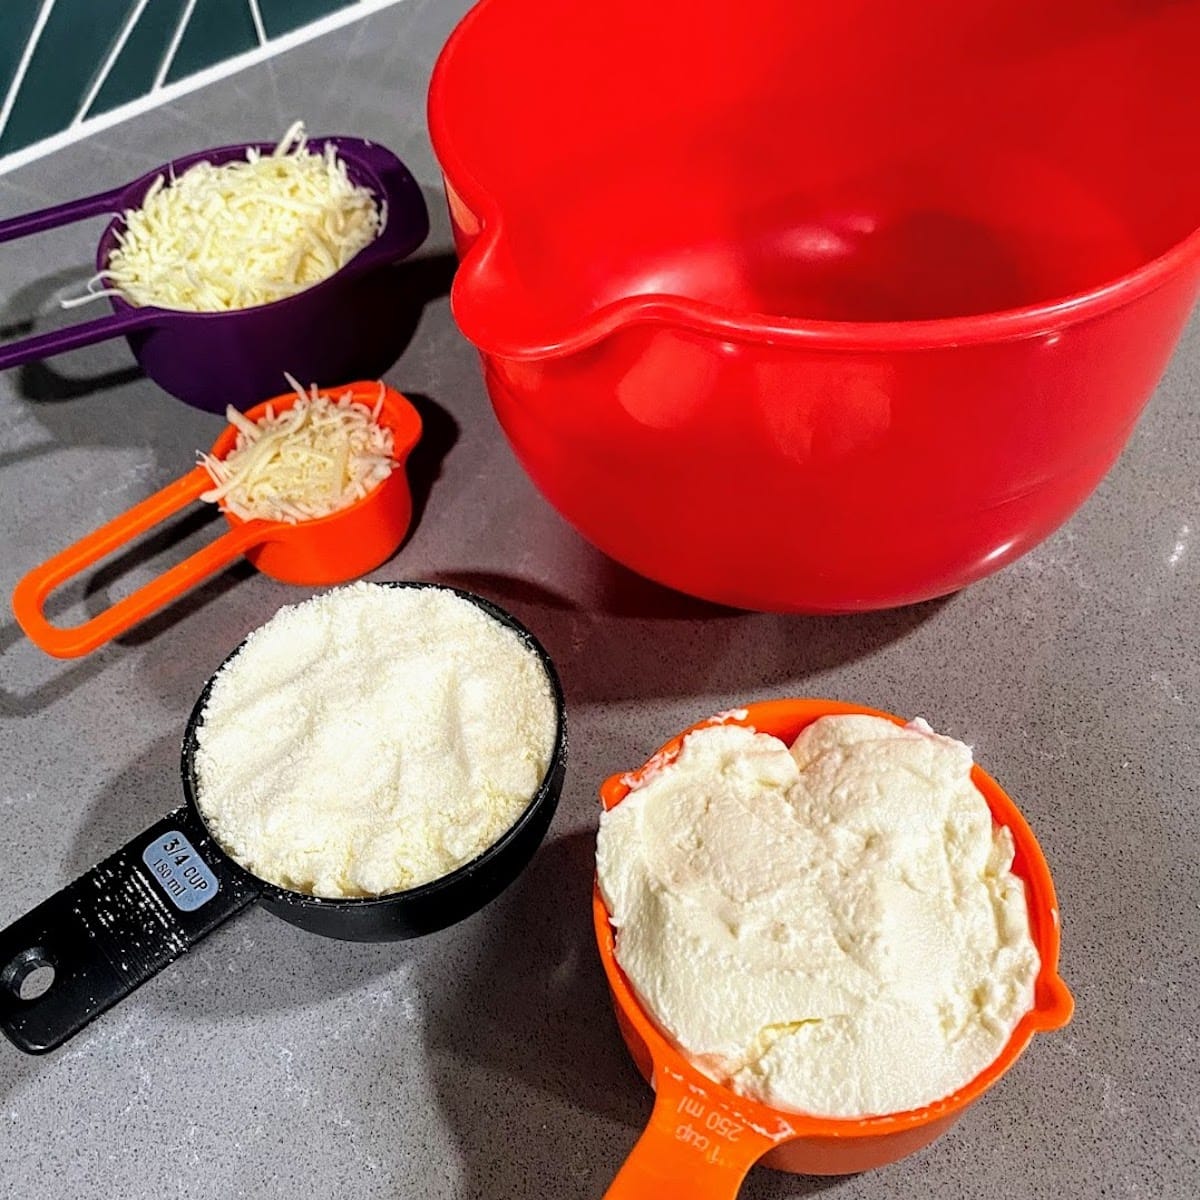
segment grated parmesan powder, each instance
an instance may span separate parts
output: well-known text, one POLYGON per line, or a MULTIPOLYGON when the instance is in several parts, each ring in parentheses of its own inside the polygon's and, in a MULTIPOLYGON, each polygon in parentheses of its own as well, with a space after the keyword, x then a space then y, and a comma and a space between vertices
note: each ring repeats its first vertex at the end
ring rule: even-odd
POLYGON ((449 589, 397 587, 359 582, 282 609, 248 638, 241 652, 217 673, 197 734, 197 802, 218 841, 246 870, 281 887, 329 898, 376 895, 403 890, 439 878, 476 857, 509 829, 525 809, 549 768, 558 721, 553 691, 541 662, 516 633, 449 589))

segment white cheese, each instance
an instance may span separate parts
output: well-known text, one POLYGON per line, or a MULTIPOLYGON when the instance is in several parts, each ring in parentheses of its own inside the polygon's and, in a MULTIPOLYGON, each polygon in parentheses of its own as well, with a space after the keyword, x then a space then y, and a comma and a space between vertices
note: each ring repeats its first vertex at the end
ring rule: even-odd
POLYGON ((386 217, 369 189, 355 185, 330 144, 319 154, 308 150, 302 122, 292 127, 269 156, 249 149, 246 159, 216 166, 206 161, 194 165, 177 178, 155 180, 139 209, 126 211, 118 243, 98 279, 111 287, 65 302, 67 307, 114 291, 136 306, 151 305, 186 311, 224 311, 261 305, 296 294, 331 276, 378 236, 386 217))
POLYGON ((445 589, 397 588, 358 582, 281 610, 248 638, 242 651, 217 675, 198 730, 196 764, 199 806, 218 840, 235 859, 258 877, 288 888, 325 897, 376 895, 407 889, 442 876, 476 857, 505 833, 526 808, 548 769, 558 723, 554 699, 543 664, 515 633, 464 599, 445 589))
POLYGON ((198 457, 214 484, 199 499, 220 504, 223 509, 244 520, 263 519, 292 523, 326 516, 362 499, 395 469, 393 432, 378 422, 384 390, 382 385, 374 408, 353 400, 350 391, 336 397, 321 393, 314 385, 308 395, 292 380, 299 397, 292 406, 277 414, 269 406, 264 417, 254 423, 230 405, 225 416, 238 430, 234 449, 221 460, 202 452, 198 457))
POLYGON ((815 721, 790 748, 776 738, 729 724, 703 729, 687 737, 677 761, 660 769, 602 818, 597 850, 598 881, 616 928, 616 958, 648 1011, 698 1068, 719 1082, 778 1108, 832 1117, 859 1117, 906 1110, 934 1102, 964 1085, 996 1057, 1022 1015, 1031 1008, 1039 958, 1031 937, 1023 882, 1012 872, 1013 845, 1010 831, 993 825, 985 800, 970 779, 971 750, 917 722, 903 728, 870 716, 837 716, 815 721))

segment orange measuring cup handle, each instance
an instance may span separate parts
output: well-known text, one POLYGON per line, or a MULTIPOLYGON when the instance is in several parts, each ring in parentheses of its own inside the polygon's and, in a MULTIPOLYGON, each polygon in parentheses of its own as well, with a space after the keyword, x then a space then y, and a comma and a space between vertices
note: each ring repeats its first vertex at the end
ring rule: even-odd
POLYGON ((663 1200, 667 1197, 686 1196, 690 1200, 734 1200, 750 1167, 788 1134, 784 1129, 774 1136, 749 1124, 741 1115, 706 1089, 663 1063, 655 1064, 655 1102, 650 1121, 605 1195, 607 1200, 663 1200))
POLYGON ((157 578, 84 623, 64 629, 47 621, 43 609, 47 597, 64 582, 195 500, 212 484, 205 469, 198 467, 26 574, 14 589, 12 604, 17 622, 35 644, 57 658, 84 656, 134 625, 233 560, 266 537, 271 522, 253 521, 238 525, 157 578))

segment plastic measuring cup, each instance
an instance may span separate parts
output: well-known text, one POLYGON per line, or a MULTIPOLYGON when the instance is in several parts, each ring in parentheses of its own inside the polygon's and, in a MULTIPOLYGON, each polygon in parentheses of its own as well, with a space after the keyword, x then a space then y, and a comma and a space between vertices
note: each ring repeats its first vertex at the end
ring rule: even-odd
MULTIPOLYGON (((1015 847, 1013 870, 1025 883, 1032 935, 1040 956, 1033 1008, 1023 1016, 998 1056, 982 1072, 954 1093, 924 1108, 862 1119, 833 1119, 782 1111, 739 1095, 707 1078, 684 1058, 643 1009, 615 959, 613 930, 598 884, 592 893, 595 933, 621 1033, 638 1068, 655 1089, 655 1104, 648 1126, 606 1194, 608 1200, 659 1200, 663 1196, 687 1196, 691 1200, 733 1200, 747 1172, 756 1162, 798 1174, 836 1175, 854 1173, 893 1162, 933 1141, 1010 1068, 1035 1034, 1063 1027, 1073 1014, 1073 999, 1058 973, 1060 933, 1057 901, 1048 866, 1030 828, 1011 799, 978 764, 971 776, 986 800, 995 822, 1010 829, 1015 847)), ((743 711, 703 721, 673 738, 636 772, 610 777, 599 792, 606 811, 621 802, 641 776, 675 758, 687 733, 716 723, 747 725, 791 743, 806 726, 823 715, 868 713, 904 725, 903 718, 861 706, 820 699, 788 699, 751 704, 743 711)))
MULTIPOLYGON (((404 395, 376 381, 365 381, 327 389, 330 395, 350 394, 355 401, 373 406, 383 392, 379 423, 392 430, 395 469, 364 498, 328 516, 294 524, 264 520, 245 521, 225 511, 224 515, 231 528, 207 546, 81 625, 63 629, 48 622, 43 607, 51 592, 78 573, 194 501, 214 484, 201 465, 23 576, 15 588, 12 603, 17 622, 34 643, 55 657, 66 658, 89 654, 244 554, 258 570, 282 582, 313 586, 347 582, 369 572, 387 560, 403 542, 412 517, 412 500, 403 464, 421 436, 421 418, 404 395)), ((294 392, 260 404, 245 414, 252 422, 260 419, 271 405, 276 413, 288 410, 298 398, 294 392)), ((212 447, 212 455, 220 460, 234 450, 238 430, 229 424, 212 447)))
MULTIPOLYGON (((124 335, 144 373, 173 396, 194 407, 223 413, 227 404, 243 409, 275 393, 284 372, 319 386, 383 374, 399 356, 405 323, 396 316, 406 302, 404 278, 393 267, 421 245, 429 231, 428 213, 419 185, 403 163, 387 148, 360 138, 333 136, 308 139, 314 153, 332 144, 353 182, 371 190, 387 214, 379 236, 330 277, 294 295, 264 305, 222 312, 190 312, 151 306, 134 306, 118 296, 108 297, 114 313, 0 346, 0 370, 124 335)), ((152 184, 164 174, 177 176, 202 160, 217 165, 242 159, 251 147, 269 155, 274 143, 242 143, 193 153, 165 164, 124 186, 0 222, 0 243, 108 213, 117 213, 100 238, 96 259, 97 270, 105 269, 116 244, 125 211, 139 208, 152 184)))
MULTIPOLYGON (((554 664, 534 635, 500 607, 475 594, 437 584, 401 581, 386 586, 432 588, 454 592, 512 631, 539 660, 550 684, 556 712, 556 735, 545 774, 522 813, 502 836, 470 861, 445 875, 408 890, 373 897, 326 899, 269 884, 240 867, 215 841, 199 808, 194 756, 213 677, 201 692, 187 723, 180 754, 185 802, 104 861, 0 932, 0 1031, 27 1054, 55 1049, 234 915, 256 901, 278 917, 309 932, 345 941, 393 941, 424 935, 456 923, 488 904, 522 872, 547 833, 563 786, 567 751, 565 704, 554 664), (35 997, 22 995, 29 976, 48 968, 54 972, 50 986, 35 997)), ((222 666, 241 651, 239 645, 222 666)))

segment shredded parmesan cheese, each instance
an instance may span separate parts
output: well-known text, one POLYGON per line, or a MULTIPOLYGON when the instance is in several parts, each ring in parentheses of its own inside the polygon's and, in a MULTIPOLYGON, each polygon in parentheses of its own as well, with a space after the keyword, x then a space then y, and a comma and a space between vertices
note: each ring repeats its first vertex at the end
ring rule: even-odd
POLYGON ((383 385, 374 408, 353 400, 349 391, 336 398, 319 392, 314 384, 309 394, 288 377, 299 396, 294 405, 277 415, 270 406, 261 421, 252 422, 230 405, 225 418, 239 430, 235 447, 223 460, 201 452, 198 457, 215 485, 199 499, 217 503, 226 511, 244 520, 261 519, 293 523, 327 516, 365 497, 394 469, 392 431, 378 422, 384 392, 383 385))
POLYGON ((124 226, 106 269, 93 280, 86 295, 65 301, 67 308, 105 294, 119 294, 131 303, 189 311, 226 311, 266 304, 296 294, 333 275, 379 235, 386 218, 370 190, 353 184, 331 144, 319 154, 308 150, 303 123, 297 121, 268 156, 249 148, 246 159, 217 166, 201 161, 170 182, 161 175, 150 188, 140 208, 124 213, 124 226))

